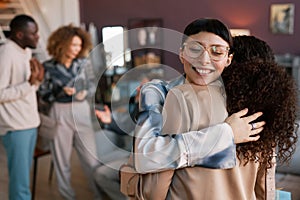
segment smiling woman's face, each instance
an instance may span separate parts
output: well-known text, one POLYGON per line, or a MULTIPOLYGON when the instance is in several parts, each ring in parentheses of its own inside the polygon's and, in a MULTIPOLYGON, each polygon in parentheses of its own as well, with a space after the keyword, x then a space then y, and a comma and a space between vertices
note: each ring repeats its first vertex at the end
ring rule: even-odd
POLYGON ((67 53, 66 51, 66 56, 70 59, 75 59, 78 55, 82 48, 82 41, 80 37, 78 36, 74 36, 71 41, 71 45, 70 43, 67 53))
MULTIPOLYGON (((211 59, 209 52, 205 50, 203 54, 196 58, 190 57, 184 47, 180 53, 180 59, 184 66, 184 70, 186 74, 186 79, 190 82, 199 85, 207 85, 216 80, 220 76, 226 66, 227 67, 231 63, 232 55, 228 55, 228 53, 221 59, 217 61, 211 59)), ((184 42, 187 43, 194 41, 202 45, 206 49, 208 49, 213 46, 220 46, 229 48, 229 44, 224 40, 220 37, 212 33, 206 32, 201 32, 191 36, 184 42)))

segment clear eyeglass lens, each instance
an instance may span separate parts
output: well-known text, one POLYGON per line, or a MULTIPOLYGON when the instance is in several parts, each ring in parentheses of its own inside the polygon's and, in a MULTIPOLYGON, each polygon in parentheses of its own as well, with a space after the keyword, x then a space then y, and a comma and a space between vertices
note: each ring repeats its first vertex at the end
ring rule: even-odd
POLYGON ((225 58, 229 50, 229 48, 224 46, 218 46, 214 45, 207 48, 203 47, 200 43, 196 42, 187 42, 189 43, 184 43, 185 50, 187 55, 188 56, 192 58, 197 58, 203 54, 205 50, 207 50, 211 58, 212 59, 217 61, 222 59, 225 58))

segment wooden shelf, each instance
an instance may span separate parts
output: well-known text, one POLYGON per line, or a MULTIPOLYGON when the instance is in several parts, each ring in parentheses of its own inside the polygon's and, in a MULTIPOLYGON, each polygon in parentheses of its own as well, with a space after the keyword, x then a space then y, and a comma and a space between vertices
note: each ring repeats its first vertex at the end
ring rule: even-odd
POLYGON ((24 13, 22 6, 19 0, 9 0, 3 1, 5 0, 0 0, 0 24, 2 28, 2 29, 6 31, 9 23, 13 17, 14 18, 17 15, 23 13, 24 13))
POLYGON ((20 3, 14 2, 1 2, 0 0, 0 9, 22 9, 22 7, 20 3))

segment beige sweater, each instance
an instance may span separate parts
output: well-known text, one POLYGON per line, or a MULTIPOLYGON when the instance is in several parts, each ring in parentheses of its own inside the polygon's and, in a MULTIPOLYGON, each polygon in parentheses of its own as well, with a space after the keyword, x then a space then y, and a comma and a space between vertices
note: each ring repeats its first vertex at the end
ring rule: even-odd
POLYGON ((37 108, 36 87, 31 85, 28 81, 30 76, 30 69, 31 49, 23 49, 14 42, 8 39, 4 44, 0 46, 0 135, 4 135, 7 131, 14 130, 21 130, 33 128, 37 127, 39 125, 40 121, 37 108))
MULTIPOLYGON (((273 179, 269 184, 267 181, 265 166, 259 168, 259 164, 255 162, 250 162, 245 165, 237 161, 237 166, 231 169, 212 169, 200 167, 183 168, 174 171, 170 170, 161 172, 142 175, 140 179, 141 189, 142 196, 146 199, 160 200, 167 199, 172 199, 219 200, 230 200, 234 199, 245 200, 257 200, 274 199, 275 184, 274 179, 274 173, 275 165, 272 169, 269 177, 273 179), (271 193, 267 199, 267 191, 271 193)), ((182 133, 192 130, 198 130, 209 125, 223 122, 227 115, 225 98, 225 94, 219 81, 209 86, 192 86, 188 84, 181 85, 171 90, 167 97, 164 109, 164 133, 174 134, 175 133, 182 133)), ((215 143, 211 141, 212 146, 215 143)))

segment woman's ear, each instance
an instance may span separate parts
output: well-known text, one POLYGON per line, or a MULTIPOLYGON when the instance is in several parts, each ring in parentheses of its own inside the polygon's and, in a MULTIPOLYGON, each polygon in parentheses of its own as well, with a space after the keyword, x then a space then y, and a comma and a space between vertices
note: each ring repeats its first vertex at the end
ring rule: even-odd
POLYGON ((233 58, 233 54, 230 54, 227 59, 226 63, 226 67, 228 67, 230 65, 233 58))
POLYGON ((182 48, 180 48, 179 57, 180 60, 182 64, 184 63, 183 52, 182 48))

